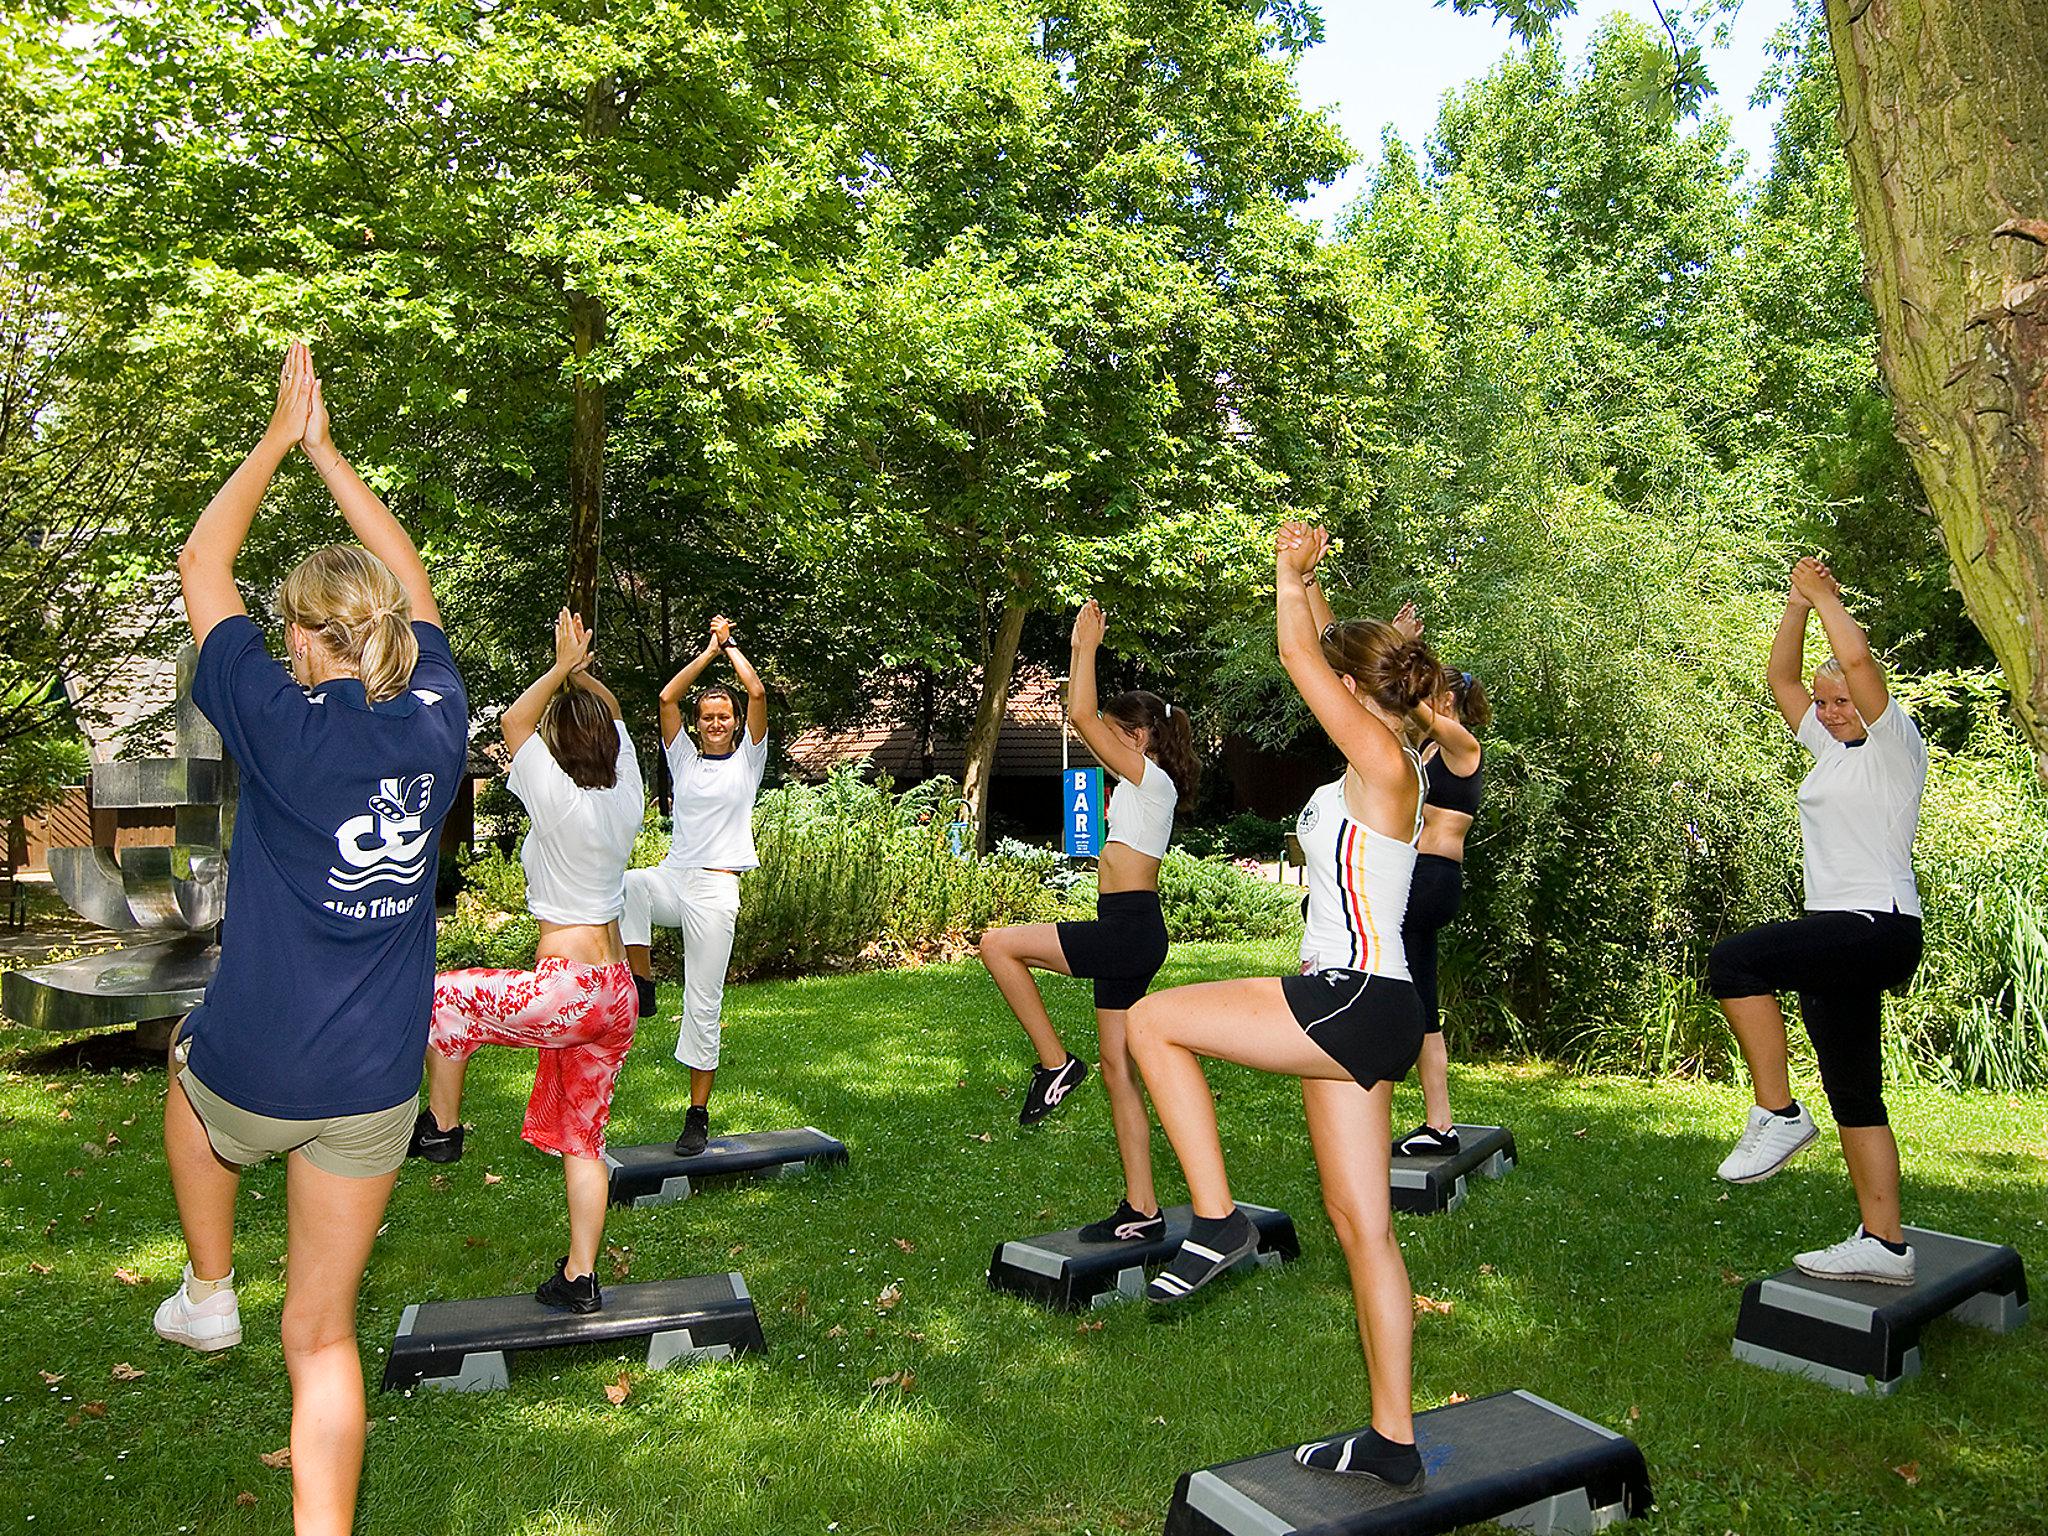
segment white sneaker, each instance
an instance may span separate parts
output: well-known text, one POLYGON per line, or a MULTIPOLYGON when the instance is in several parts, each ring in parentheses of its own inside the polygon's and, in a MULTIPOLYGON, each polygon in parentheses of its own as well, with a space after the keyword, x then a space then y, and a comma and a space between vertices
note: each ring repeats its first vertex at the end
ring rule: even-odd
POLYGON ((240 1344, 242 1336, 237 1298, 232 1286, 233 1272, 228 1273, 227 1286, 198 1303, 190 1300, 185 1286, 194 1278, 190 1263, 185 1266, 180 1287, 160 1305, 154 1316, 154 1331, 162 1338, 202 1352, 213 1352, 240 1344))
POLYGON ((1797 1254, 1793 1262, 1802 1273, 1818 1279, 1864 1281, 1894 1285, 1910 1285, 1915 1281, 1916 1261, 1914 1249, 1909 1244, 1903 1254, 1895 1253, 1860 1226, 1850 1238, 1824 1249, 1797 1254))
POLYGON ((1737 1183, 1761 1182, 1781 1170, 1791 1158, 1815 1140, 1819 1131, 1805 1106, 1796 1104, 1797 1114, 1789 1119, 1757 1106, 1751 1108, 1742 1138, 1716 1171, 1722 1180, 1737 1183))

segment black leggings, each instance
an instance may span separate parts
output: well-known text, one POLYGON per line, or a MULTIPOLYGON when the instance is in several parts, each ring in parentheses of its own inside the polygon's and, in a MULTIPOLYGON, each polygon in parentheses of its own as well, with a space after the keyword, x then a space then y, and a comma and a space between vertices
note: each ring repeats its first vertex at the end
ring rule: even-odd
POLYGON ((1796 919, 1768 924, 1727 939, 1713 948, 1708 963, 1708 987, 1717 1000, 1797 992, 1805 1025, 1814 1046, 1825 1091, 1838 1127, 1874 1127, 1889 1123, 1882 1095, 1881 1027, 1883 991, 1905 985, 1922 957, 1922 920, 1895 912, 1811 911, 1796 919))
POLYGON ((1402 928, 1403 946, 1412 980, 1421 1003, 1424 1034, 1441 1033, 1438 993, 1438 933, 1458 912, 1462 893, 1462 864, 1442 855, 1422 854, 1417 859, 1402 928))

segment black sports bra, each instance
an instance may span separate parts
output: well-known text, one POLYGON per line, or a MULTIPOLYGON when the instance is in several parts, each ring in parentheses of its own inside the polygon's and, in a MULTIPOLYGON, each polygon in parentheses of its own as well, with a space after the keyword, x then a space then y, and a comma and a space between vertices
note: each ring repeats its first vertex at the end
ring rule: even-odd
POLYGON ((1425 765, 1425 804, 1477 817, 1483 795, 1484 757, 1470 775, 1461 776, 1449 771, 1439 750, 1425 765))

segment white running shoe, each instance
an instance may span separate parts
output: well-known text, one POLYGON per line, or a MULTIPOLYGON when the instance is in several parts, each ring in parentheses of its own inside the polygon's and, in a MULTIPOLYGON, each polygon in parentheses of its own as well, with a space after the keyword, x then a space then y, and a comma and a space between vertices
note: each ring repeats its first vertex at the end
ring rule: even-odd
POLYGON ((228 1273, 226 1287, 197 1303, 189 1299, 186 1287, 194 1276, 189 1262, 185 1267, 179 1289, 160 1305, 154 1316, 154 1330, 161 1338, 203 1352, 219 1351, 241 1343, 242 1334, 237 1298, 232 1286, 233 1272, 228 1273))
POLYGON ((1819 1132, 1810 1114, 1802 1103, 1793 1117, 1787 1118, 1753 1105, 1741 1138, 1717 1171, 1719 1178, 1732 1183, 1762 1182, 1781 1170, 1789 1160, 1815 1140, 1819 1132))
POLYGON ((1893 1285, 1910 1285, 1915 1281, 1916 1259, 1914 1250, 1909 1244, 1903 1254, 1896 1253, 1859 1226, 1851 1237, 1828 1248, 1796 1254, 1794 1264, 1804 1274, 1819 1279, 1864 1281, 1893 1285))

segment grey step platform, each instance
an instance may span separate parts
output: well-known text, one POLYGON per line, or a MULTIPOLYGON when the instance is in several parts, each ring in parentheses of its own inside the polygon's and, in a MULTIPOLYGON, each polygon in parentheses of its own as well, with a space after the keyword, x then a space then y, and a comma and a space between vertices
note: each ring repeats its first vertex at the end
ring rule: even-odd
POLYGON ((1846 1391, 1888 1395, 1921 1370, 1920 1336, 1924 1325, 1944 1316, 1997 1333, 2011 1332, 2027 1320, 2028 1296, 2022 1260, 2013 1248, 1908 1226, 1903 1233, 1916 1252, 1916 1281, 1910 1286, 1813 1279, 1792 1268, 1748 1285, 1742 1298, 1733 1347, 1736 1359, 1803 1376, 1846 1391))
POLYGON ((1293 1461, 1292 1446, 1182 1476, 1165 1523, 1166 1536, 1426 1536, 1489 1520, 1516 1530, 1546 1533, 1590 1533, 1648 1512, 1654 1502, 1642 1453, 1630 1440, 1526 1391, 1512 1391, 1430 1410, 1415 1417, 1416 1442, 1427 1475, 1423 1487, 1406 1494, 1360 1478, 1306 1469, 1293 1461))
POLYGON ((704 1153, 686 1157, 676 1152, 672 1143, 608 1148, 604 1156, 610 1172, 610 1202, 614 1205, 652 1207, 686 1199, 706 1182, 743 1177, 769 1177, 805 1171, 809 1167, 847 1163, 849 1155, 846 1145, 811 1126, 793 1130, 736 1134, 710 1138, 704 1153))
POLYGON ((1516 1164, 1516 1150, 1513 1135, 1501 1127, 1457 1125, 1461 1150, 1449 1156, 1394 1156, 1390 1168, 1391 1202, 1395 1210, 1413 1214, 1445 1213, 1457 1209, 1467 1197, 1467 1176, 1504 1177, 1516 1164))
MULTIPOLYGON (((1163 1267, 1186 1237, 1193 1219, 1192 1206, 1167 1207, 1165 1237, 1146 1243, 1121 1242, 1093 1244, 1082 1241, 1077 1228, 999 1244, 994 1251, 987 1277, 990 1287, 1059 1309, 1078 1310, 1142 1296, 1148 1268, 1163 1267)), ((1300 1247, 1291 1218, 1280 1210, 1239 1202, 1259 1232, 1259 1250, 1243 1263, 1268 1265, 1298 1258, 1300 1247)))
POLYGON ((543 1306, 531 1294, 407 1305, 387 1357, 382 1386, 387 1392, 415 1387, 473 1392, 501 1389, 508 1385, 508 1358, 515 1354, 547 1349, 611 1344, 624 1339, 647 1339, 647 1368, 660 1369, 676 1362, 727 1358, 766 1347, 754 1305, 739 1272, 604 1287, 602 1309, 584 1316, 543 1306))

